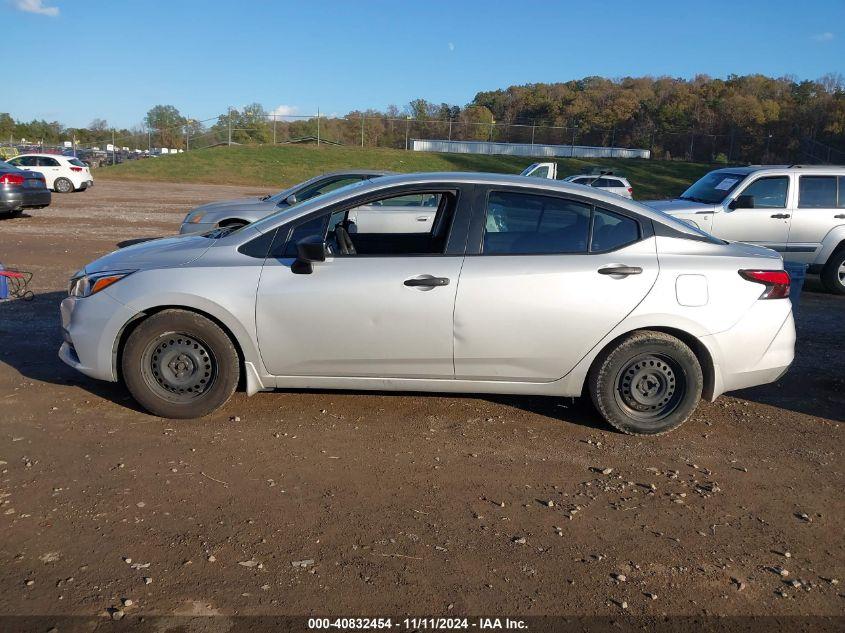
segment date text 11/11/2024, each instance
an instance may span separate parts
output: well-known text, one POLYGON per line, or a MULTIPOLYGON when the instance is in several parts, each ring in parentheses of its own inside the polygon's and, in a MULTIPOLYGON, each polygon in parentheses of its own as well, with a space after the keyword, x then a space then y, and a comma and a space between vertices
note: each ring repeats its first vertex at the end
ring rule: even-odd
POLYGON ((489 617, 484 617, 473 620, 466 618, 455 618, 422 617, 418 618, 404 618, 395 620, 391 618, 308 618, 308 630, 350 629, 359 630, 400 628, 407 630, 467 630, 473 628, 483 630, 528 630, 528 625, 526 621, 519 619, 489 617))

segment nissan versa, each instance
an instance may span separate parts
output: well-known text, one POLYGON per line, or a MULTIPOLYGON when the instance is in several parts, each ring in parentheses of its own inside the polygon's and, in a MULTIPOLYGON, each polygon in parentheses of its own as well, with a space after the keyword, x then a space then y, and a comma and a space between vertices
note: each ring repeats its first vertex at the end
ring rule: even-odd
POLYGON ((775 381, 793 361, 795 337, 787 274, 777 253, 764 247, 722 241, 642 204, 586 186, 490 174, 433 173, 392 176, 351 184, 243 227, 141 243, 101 257, 75 275, 61 307, 64 340, 59 357, 92 378, 124 382, 137 401, 155 415, 176 418, 202 417, 224 404, 242 380, 248 394, 276 388, 403 390, 579 396, 588 391, 602 418, 625 433, 652 435, 675 429, 691 415, 701 396, 711 400, 726 391, 775 381), (416 207, 436 208, 433 219, 414 225, 403 218, 416 207))

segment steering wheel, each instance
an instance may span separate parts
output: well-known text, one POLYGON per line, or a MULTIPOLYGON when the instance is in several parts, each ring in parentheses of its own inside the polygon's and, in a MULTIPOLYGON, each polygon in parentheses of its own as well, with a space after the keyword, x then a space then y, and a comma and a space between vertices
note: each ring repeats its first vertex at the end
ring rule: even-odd
POLYGON ((347 230, 343 226, 337 225, 335 228, 335 232, 340 253, 344 255, 353 255, 358 254, 347 230))

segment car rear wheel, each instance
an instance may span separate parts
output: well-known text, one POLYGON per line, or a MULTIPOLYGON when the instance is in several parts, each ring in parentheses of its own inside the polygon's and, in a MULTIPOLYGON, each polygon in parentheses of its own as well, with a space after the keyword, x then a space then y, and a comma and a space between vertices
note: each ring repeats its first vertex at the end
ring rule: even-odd
POLYGON ((829 259, 822 270, 821 276, 821 280, 823 284, 830 292, 838 294, 845 294, 845 247, 840 247, 829 259))
POLYGON ((239 361, 237 352, 231 340, 219 326, 203 316, 183 310, 165 310, 146 319, 131 333, 124 348, 121 360, 122 377, 132 396, 146 409, 155 415, 170 418, 197 418, 208 414, 220 407, 229 399, 237 386, 239 378, 239 361))
POLYGON ((59 193, 70 193, 74 191, 74 187, 72 182, 69 179, 62 177, 55 179, 53 187, 55 191, 59 193))
POLYGON ((588 377, 588 387, 595 406, 607 422, 624 433, 635 435, 658 435, 677 428, 687 420, 699 402, 703 385, 703 377, 700 363, 691 349, 676 337, 657 331, 639 331, 626 336, 613 347, 603 351, 595 361, 588 377))

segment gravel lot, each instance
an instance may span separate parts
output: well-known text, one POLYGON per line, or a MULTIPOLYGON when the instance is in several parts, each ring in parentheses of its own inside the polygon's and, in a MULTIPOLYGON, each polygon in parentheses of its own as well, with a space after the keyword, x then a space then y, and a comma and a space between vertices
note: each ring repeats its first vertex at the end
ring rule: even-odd
POLYGON ((169 421, 142 413, 121 386, 91 381, 59 362, 58 306, 71 273, 124 240, 172 234, 190 206, 215 199, 267 192, 259 188, 99 181, 92 191, 54 197, 54 205, 18 219, 0 220, 0 262, 34 272, 35 301, 0 304, 0 614, 99 615, 120 607, 128 617, 141 614, 452 615, 480 614, 658 616, 667 615, 843 615, 845 611, 845 484, 842 433, 845 416, 845 298, 820 293, 817 283, 809 281, 800 307, 798 357, 793 370, 777 384, 736 393, 699 407, 693 419, 678 431, 656 439, 630 438, 606 428, 587 403, 540 398, 310 392, 236 395, 223 410, 201 421, 169 421))

